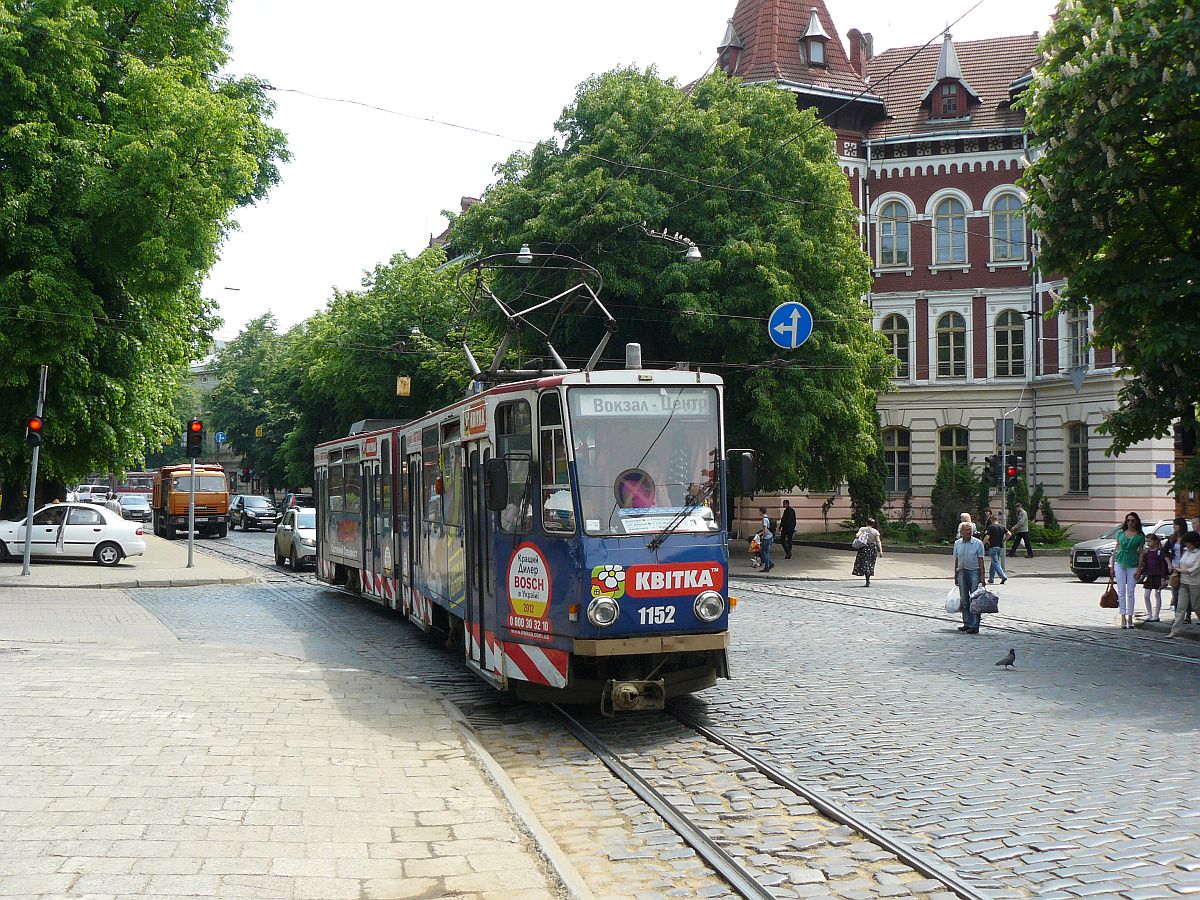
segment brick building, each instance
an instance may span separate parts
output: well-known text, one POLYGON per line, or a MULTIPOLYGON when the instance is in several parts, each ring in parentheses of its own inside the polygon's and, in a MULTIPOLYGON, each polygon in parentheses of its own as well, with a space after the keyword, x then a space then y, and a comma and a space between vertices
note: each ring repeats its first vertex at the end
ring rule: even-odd
MULTIPOLYGON (((1012 103, 1030 83, 1037 54, 1037 33, 956 43, 949 33, 927 47, 897 47, 874 55, 872 35, 851 28, 844 46, 824 0, 739 0, 718 50, 720 68, 748 83, 771 83, 794 94, 801 108, 813 108, 835 132, 838 154, 858 209, 865 249, 873 262, 873 286, 868 298, 876 328, 887 338, 898 364, 896 391, 879 399, 893 516, 910 485, 918 518, 926 518, 938 461, 949 458, 979 466, 996 451, 995 420, 1006 415, 1016 421, 1016 452, 1024 453, 1030 484, 1042 483, 1057 515, 1079 537, 1093 536, 1134 508, 1147 520, 1173 516, 1174 502, 1167 490, 1172 451, 1170 440, 1143 442, 1117 459, 1104 455, 1110 441, 1096 430, 1106 411, 1116 405, 1118 386, 1112 350, 1088 347, 1088 315, 1044 317, 1063 281, 1037 273, 1037 238, 1027 226, 1023 210, 1025 195, 1017 183, 1027 155, 1022 114, 1012 103)), ((819 527, 825 494, 792 495, 804 527, 819 527)), ((831 524, 849 515, 848 497, 840 496, 829 517, 831 524)))

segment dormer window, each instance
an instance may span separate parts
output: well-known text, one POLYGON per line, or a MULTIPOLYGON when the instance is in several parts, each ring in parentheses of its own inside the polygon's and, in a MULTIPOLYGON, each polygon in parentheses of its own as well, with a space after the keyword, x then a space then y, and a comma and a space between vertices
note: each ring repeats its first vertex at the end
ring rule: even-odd
POLYGON ((954 118, 959 115, 958 94, 958 87, 957 83, 949 83, 941 85, 940 94, 941 103, 940 108, 940 118, 954 118))
POLYGON ((800 39, 801 48, 809 66, 818 67, 827 67, 826 52, 826 44, 831 38, 825 31, 820 22, 816 8, 812 8, 807 29, 800 39))

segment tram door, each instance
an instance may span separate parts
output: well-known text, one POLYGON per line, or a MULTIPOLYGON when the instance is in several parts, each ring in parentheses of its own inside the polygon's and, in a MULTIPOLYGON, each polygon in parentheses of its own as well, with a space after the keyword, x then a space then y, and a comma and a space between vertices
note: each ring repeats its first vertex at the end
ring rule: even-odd
MULTIPOLYGON (((364 462, 363 467, 364 483, 363 487, 362 532, 362 556, 364 573, 377 576, 382 572, 381 548, 379 523, 380 507, 380 466, 378 460, 364 462)), ((375 578, 364 578, 364 586, 372 586, 370 591, 371 595, 376 595, 375 578)))
POLYGON ((487 632, 496 630, 494 618, 493 582, 491 575, 491 533, 492 515, 487 509, 485 501, 484 467, 491 454, 490 444, 485 440, 470 445, 466 463, 465 496, 466 600, 468 630, 473 639, 467 642, 469 661, 485 672, 489 669, 487 657, 487 632))
MULTIPOLYGON (((406 553, 408 565, 407 576, 409 584, 413 591, 424 590, 424 585, 418 578, 418 571, 422 564, 421 545, 421 536, 423 528, 423 462, 418 443, 417 451, 408 455, 408 488, 409 504, 408 508, 409 522, 406 553)), ((411 615, 414 609, 410 608, 407 612, 411 615)), ((410 605, 415 607, 415 601, 410 605)))

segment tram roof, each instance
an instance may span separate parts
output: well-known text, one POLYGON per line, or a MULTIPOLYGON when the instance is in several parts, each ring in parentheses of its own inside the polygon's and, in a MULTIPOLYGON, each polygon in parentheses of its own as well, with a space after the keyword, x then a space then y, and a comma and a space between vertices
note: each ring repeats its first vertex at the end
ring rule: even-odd
POLYGON ((636 387, 659 386, 702 386, 721 387, 724 379, 715 374, 690 370, 630 369, 612 369, 574 372, 561 375, 551 375, 495 385, 476 394, 470 394, 447 406, 408 421, 402 425, 395 425, 336 438, 316 444, 317 448, 329 447, 360 442, 364 439, 426 426, 459 412, 468 405, 480 399, 524 391, 534 391, 560 386, 570 387, 583 386, 621 386, 636 387))

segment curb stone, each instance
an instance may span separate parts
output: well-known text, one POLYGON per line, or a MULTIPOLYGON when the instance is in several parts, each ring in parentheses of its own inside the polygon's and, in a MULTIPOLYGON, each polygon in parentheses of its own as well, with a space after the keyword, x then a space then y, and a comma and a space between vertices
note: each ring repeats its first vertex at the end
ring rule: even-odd
POLYGON ((540 822, 515 784, 499 764, 477 739, 474 729, 458 707, 443 697, 441 703, 456 726, 468 749, 503 796, 527 833, 531 836, 539 853, 543 857, 573 900, 595 900, 594 895, 558 843, 540 822))
MULTIPOLYGON (((137 579, 121 582, 62 584, 23 583, 13 582, 6 585, 12 587, 24 587, 40 589, 67 590, 81 590, 112 589, 125 590, 145 588, 184 587, 222 585, 237 585, 252 584, 258 581, 258 576, 249 575, 239 578, 203 578, 179 580, 175 579, 137 579)), ((5 586, 5 582, 0 582, 0 587, 5 586)))

